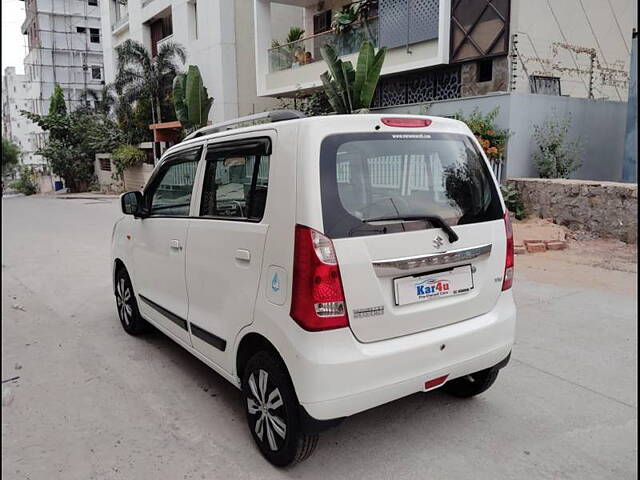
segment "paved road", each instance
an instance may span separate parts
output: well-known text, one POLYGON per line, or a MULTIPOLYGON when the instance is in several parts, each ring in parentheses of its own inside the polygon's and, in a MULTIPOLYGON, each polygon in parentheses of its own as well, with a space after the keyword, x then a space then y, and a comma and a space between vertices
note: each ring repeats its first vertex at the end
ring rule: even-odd
POLYGON ((120 328, 110 289, 108 253, 112 222, 118 214, 116 201, 21 197, 2 200, 2 380, 17 376, 21 378, 3 384, 2 429, 2 476, 7 479, 95 479, 328 478, 539 479, 620 479, 636 477, 637 431, 636 363, 637 333, 635 275, 585 266, 559 280, 530 259, 520 261, 515 289, 519 311, 518 337, 511 363, 501 374, 494 388, 469 402, 453 399, 442 393, 418 394, 354 416, 322 436, 315 456, 298 467, 284 471, 271 468, 255 450, 244 421, 239 392, 182 349, 157 333, 143 339, 130 338, 120 328))

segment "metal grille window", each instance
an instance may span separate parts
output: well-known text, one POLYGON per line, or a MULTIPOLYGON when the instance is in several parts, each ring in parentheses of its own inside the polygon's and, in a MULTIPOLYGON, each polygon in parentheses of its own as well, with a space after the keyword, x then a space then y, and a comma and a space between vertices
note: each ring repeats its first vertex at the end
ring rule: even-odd
POLYGON ((463 61, 486 56, 503 55, 508 53, 509 40, 510 0, 453 0, 451 10, 451 38, 450 58, 451 62, 463 61))
POLYGON ((439 12, 439 0, 379 0, 379 30, 380 46, 386 46, 390 48, 412 44, 438 38, 439 12))
POLYGON ((461 74, 459 66, 438 69, 420 70, 413 73, 381 78, 374 97, 374 107, 385 107, 421 103, 438 100, 460 98, 461 91, 461 74))

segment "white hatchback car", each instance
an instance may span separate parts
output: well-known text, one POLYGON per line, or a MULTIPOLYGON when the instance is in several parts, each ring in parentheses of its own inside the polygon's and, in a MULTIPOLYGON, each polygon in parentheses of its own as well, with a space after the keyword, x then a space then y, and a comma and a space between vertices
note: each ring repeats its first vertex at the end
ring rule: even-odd
POLYGON ((265 113, 272 122, 230 129, 232 122, 199 130, 164 154, 143 192, 128 192, 121 197, 123 216, 114 226, 112 240, 113 281, 121 323, 129 334, 139 334, 150 323, 242 390, 250 432, 265 458, 281 467, 307 458, 316 447, 319 432, 343 418, 408 395, 441 387, 457 397, 471 397, 488 389, 509 359, 514 339, 516 313, 511 288, 513 276, 513 241, 509 218, 496 181, 478 142, 464 123, 446 118, 371 114, 301 118, 291 111, 265 113))

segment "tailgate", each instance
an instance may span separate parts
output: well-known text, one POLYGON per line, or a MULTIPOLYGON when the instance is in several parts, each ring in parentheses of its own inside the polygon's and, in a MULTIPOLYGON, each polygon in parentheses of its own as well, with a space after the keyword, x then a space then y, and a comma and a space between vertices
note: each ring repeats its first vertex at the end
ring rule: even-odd
POLYGON ((363 342, 372 342, 414 333, 458 322, 486 313, 493 308, 501 292, 506 250, 506 240, 503 220, 496 220, 453 227, 460 239, 450 245, 441 229, 429 229, 391 234, 337 239, 333 240, 341 272, 351 328, 357 339, 363 342), (438 238, 445 239, 441 247, 437 247, 438 238))

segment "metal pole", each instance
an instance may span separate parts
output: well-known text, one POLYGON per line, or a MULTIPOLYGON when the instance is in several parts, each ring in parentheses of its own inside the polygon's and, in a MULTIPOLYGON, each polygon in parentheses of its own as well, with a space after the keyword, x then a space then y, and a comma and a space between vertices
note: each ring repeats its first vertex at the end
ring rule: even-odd
POLYGON ((638 48, 637 43, 637 32, 634 28, 632 35, 629 89, 628 95, 626 127, 624 151, 622 178, 623 182, 637 182, 637 52, 638 48))

